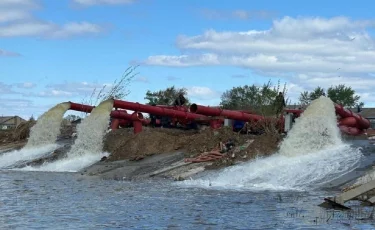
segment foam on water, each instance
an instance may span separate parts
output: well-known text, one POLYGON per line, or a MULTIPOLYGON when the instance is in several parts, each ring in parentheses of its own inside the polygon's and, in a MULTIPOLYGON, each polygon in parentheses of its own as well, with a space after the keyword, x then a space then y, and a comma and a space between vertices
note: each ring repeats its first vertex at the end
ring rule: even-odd
POLYGON ((318 187, 343 175, 356 168, 362 156, 360 151, 341 141, 340 132, 337 126, 333 102, 329 98, 321 97, 311 103, 302 116, 296 120, 292 130, 288 134, 281 144, 279 151, 270 157, 257 159, 243 164, 225 169, 220 172, 207 175, 200 179, 177 182, 183 185, 216 188, 234 189, 271 190, 303 190, 318 187))
POLYGON ((70 157, 71 158, 65 158, 61 160, 49 163, 43 164, 42 166, 36 167, 28 166, 21 169, 19 170, 22 171, 36 171, 57 172, 77 172, 97 162, 104 156, 108 156, 110 154, 108 153, 103 153, 98 155, 92 154, 83 155, 70 157))
POLYGON ((51 153, 53 151, 58 148, 58 144, 48 144, 50 145, 46 145, 39 147, 34 147, 24 148, 20 150, 16 150, 8 152, 2 153, 0 156, 0 168, 3 168, 11 166, 20 162, 30 161, 34 159, 36 159, 51 153))
POLYGON ((113 100, 106 100, 93 109, 90 115, 82 121, 82 123, 77 126, 77 138, 71 149, 67 154, 67 157, 55 162, 47 163, 37 167, 26 167, 22 170, 37 171, 57 171, 64 172, 62 171, 76 172, 100 160, 102 157, 107 155, 106 153, 102 153, 104 136, 109 124, 110 114, 113 107, 113 100))
POLYGON ((26 145, 24 148, 32 148, 45 145, 54 144, 57 138, 60 133, 61 124, 65 113, 70 107, 70 102, 64 102, 66 103, 61 103, 52 108, 46 112, 38 119, 36 124, 31 128, 30 132, 30 136, 26 145))

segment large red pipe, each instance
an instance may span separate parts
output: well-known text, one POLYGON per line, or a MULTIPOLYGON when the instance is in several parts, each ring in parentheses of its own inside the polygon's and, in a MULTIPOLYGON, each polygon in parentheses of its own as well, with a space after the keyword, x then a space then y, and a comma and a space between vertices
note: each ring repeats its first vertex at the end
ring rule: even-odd
POLYGON ((93 106, 81 104, 76 103, 72 102, 69 101, 70 105, 70 109, 73 110, 87 113, 91 113, 92 109, 96 107, 94 106, 93 106))
MULTIPOLYGON (((341 118, 346 119, 344 118, 354 117, 356 121, 356 127, 359 129, 368 129, 370 126, 370 122, 368 119, 364 118, 360 115, 353 112, 349 110, 344 108, 342 105, 336 104, 335 105, 335 109, 337 114, 341 116, 341 118)), ((350 124, 351 123, 354 121, 350 120, 350 124)), ((341 122, 344 123, 346 122, 341 122)), ((341 124, 344 125, 346 124, 341 124)))
POLYGON ((112 105, 116 108, 120 108, 134 111, 138 111, 146 113, 149 113, 160 116, 167 116, 167 117, 183 119, 188 120, 209 120, 206 116, 187 112, 170 109, 155 106, 145 105, 143 104, 124 101, 118 100, 114 100, 114 105, 112 105))
POLYGON ((164 108, 169 109, 173 109, 175 110, 188 112, 189 108, 185 106, 176 106, 160 105, 156 105, 156 107, 164 108))
MULTIPOLYGON (((142 113, 138 112, 134 112, 133 114, 128 114, 126 111, 122 110, 115 110, 110 113, 111 118, 115 118, 111 126, 112 129, 117 129, 120 123, 119 119, 123 119, 134 122, 133 123, 134 131, 134 133, 138 133, 142 131, 142 124, 147 124, 150 122, 146 120, 145 120, 142 113)), ((86 105, 70 102, 70 109, 72 110, 84 112, 89 113, 95 108, 94 106, 86 105)))
POLYGON ((208 116, 221 116, 226 117, 230 119, 242 121, 257 121, 264 120, 264 117, 259 115, 251 114, 241 111, 237 111, 227 110, 219 108, 208 107, 195 104, 190 105, 190 112, 193 113, 200 114, 208 116))

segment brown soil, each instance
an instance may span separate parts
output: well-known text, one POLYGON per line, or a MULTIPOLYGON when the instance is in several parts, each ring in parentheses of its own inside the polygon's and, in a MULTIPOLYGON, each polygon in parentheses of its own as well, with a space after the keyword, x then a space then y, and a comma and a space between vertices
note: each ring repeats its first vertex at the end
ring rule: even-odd
MULTIPOLYGON (((226 142, 228 139, 232 139, 236 147, 240 147, 241 145, 245 144, 247 140, 255 140, 249 146, 236 152, 233 158, 232 153, 228 153, 230 160, 225 160, 230 162, 234 160, 246 160, 251 159, 258 155, 268 155, 274 152, 277 148, 279 138, 268 135, 255 136, 249 135, 240 135, 227 128, 223 128, 216 130, 209 129, 197 131, 187 131, 172 129, 144 128, 142 132, 136 135, 133 134, 133 129, 121 129, 115 130, 106 135, 104 143, 104 150, 112 154, 108 158, 109 161, 114 161, 128 159, 142 159, 146 156, 162 153, 171 152, 178 150, 185 152, 187 157, 194 157, 204 152, 219 148, 220 141, 226 142)), ((218 164, 221 165, 218 160, 218 164)))
POLYGON ((35 121, 28 121, 22 123, 12 130, 0 130, 0 146, 3 146, 16 143, 21 143, 25 142, 29 135, 31 127, 35 124, 35 121))

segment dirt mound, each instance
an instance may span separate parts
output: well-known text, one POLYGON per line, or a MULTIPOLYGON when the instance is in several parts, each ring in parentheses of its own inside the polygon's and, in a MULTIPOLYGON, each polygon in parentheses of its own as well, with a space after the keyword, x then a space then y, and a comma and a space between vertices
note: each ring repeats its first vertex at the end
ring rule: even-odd
POLYGON ((228 141, 230 139, 237 146, 241 146, 248 140, 254 140, 253 143, 240 150, 243 152, 251 152, 248 158, 260 154, 269 154, 275 151, 278 142, 277 138, 272 138, 264 135, 260 136, 240 135, 229 128, 224 127, 216 130, 209 129, 197 131, 187 131, 172 129, 159 129, 145 128, 141 133, 134 135, 132 129, 121 129, 112 131, 106 135, 104 143, 104 150, 112 154, 107 158, 110 161, 139 158, 155 154, 171 152, 178 150, 185 152, 187 157, 193 157, 198 155, 203 152, 209 151, 219 148, 219 143, 228 141))
POLYGON ((29 136, 31 127, 35 124, 35 121, 26 121, 28 122, 24 122, 19 125, 14 129, 10 130, 1 130, 0 133, 0 144, 7 144, 15 142, 25 141, 29 136))
POLYGON ((36 121, 26 121, 28 122, 24 122, 17 126, 16 129, 14 129, 12 133, 12 137, 13 141, 17 141, 24 140, 28 138, 30 134, 30 128, 36 124, 36 121))

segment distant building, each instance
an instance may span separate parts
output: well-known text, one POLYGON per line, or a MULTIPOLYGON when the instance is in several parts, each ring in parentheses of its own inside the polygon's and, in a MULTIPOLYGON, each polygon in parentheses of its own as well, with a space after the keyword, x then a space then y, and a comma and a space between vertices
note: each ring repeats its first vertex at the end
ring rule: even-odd
POLYGON ((7 130, 16 128, 17 126, 23 122, 27 121, 26 120, 18 116, 0 116, 0 130, 7 130))

